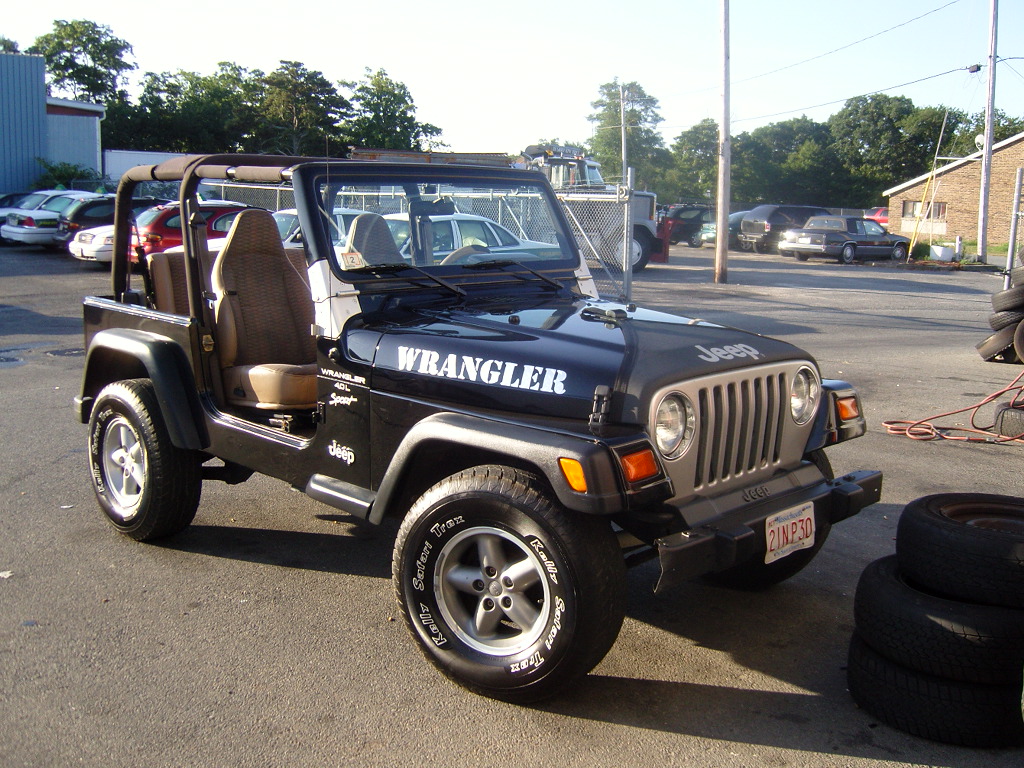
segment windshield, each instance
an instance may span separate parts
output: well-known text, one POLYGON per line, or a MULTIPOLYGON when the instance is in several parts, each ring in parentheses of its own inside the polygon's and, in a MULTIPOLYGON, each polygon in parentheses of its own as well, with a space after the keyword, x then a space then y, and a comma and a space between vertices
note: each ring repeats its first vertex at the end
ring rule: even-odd
POLYGON ((48 200, 39 207, 39 210, 44 210, 52 212, 60 212, 66 209, 74 202, 74 198, 67 196, 57 196, 48 200))
POLYGON ((319 224, 331 242, 336 268, 342 272, 382 265, 403 265, 450 270, 496 260, 529 263, 532 268, 557 264, 566 267, 577 260, 575 245, 566 238, 553 200, 541 183, 502 182, 488 176, 487 182, 459 179, 450 172, 433 181, 423 179, 432 172, 417 168, 406 180, 391 177, 384 183, 333 184, 323 181, 317 191, 319 224))
POLYGON ((31 194, 22 199, 18 204, 18 207, 25 209, 36 209, 40 204, 48 199, 48 195, 38 194, 31 194))

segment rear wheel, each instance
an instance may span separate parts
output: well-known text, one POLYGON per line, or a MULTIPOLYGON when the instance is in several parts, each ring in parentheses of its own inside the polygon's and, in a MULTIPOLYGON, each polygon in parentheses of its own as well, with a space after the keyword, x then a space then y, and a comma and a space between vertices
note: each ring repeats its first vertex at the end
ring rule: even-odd
POLYGON ((856 248, 851 244, 846 244, 843 248, 839 257, 839 261, 844 264, 852 264, 856 259, 856 248))
POLYGON ((200 458, 192 451, 177 448, 172 442, 163 421, 152 384, 148 378, 111 383, 102 390, 94 403, 90 420, 89 457, 94 489, 99 505, 116 529, 137 540, 151 540, 171 535, 185 529, 194 518, 201 494, 200 458))
POLYGON ((427 491, 412 508, 398 532, 393 563, 394 586, 409 629, 428 659, 451 679, 478 694, 521 704, 550 696, 597 664, 615 641, 624 616, 625 568, 619 547, 606 520, 571 513, 556 503, 533 476, 505 466, 482 466, 455 474, 427 491))

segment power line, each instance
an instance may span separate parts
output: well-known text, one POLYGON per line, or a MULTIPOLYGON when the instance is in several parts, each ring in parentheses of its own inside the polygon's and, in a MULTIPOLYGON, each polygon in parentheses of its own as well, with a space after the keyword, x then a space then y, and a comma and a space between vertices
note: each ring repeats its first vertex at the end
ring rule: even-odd
POLYGON ((888 87, 855 96, 848 97, 823 103, 765 115, 736 119, 731 122, 735 123, 746 122, 764 119, 816 109, 822 107, 843 103, 851 99, 865 97, 890 91, 930 80, 960 71, 972 71, 977 72, 980 68, 977 64, 966 67, 960 67, 912 81, 888 87))

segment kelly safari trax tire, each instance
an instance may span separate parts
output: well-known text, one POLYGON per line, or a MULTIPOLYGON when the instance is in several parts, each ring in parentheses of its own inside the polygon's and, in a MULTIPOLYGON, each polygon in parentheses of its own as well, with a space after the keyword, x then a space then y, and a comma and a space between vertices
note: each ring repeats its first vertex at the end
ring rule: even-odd
POLYGON ((625 563, 607 520, 572 513, 556 503, 541 483, 528 474, 506 466, 482 466, 460 472, 435 485, 414 504, 399 529, 393 560, 393 583, 409 630, 428 659, 453 681, 481 695, 522 704, 550 696, 597 665, 614 643, 623 620, 625 600, 625 563))
POLYGON ((944 743, 976 747, 1004 747, 1024 744, 1024 721, 1021 716, 1021 679, 1010 685, 996 686, 946 679, 906 668, 876 652, 856 632, 850 642, 847 671, 848 688, 855 702, 863 709, 892 727, 925 738, 944 743))
POLYGON ((869 564, 860 577, 855 596, 854 611, 858 635, 879 654, 907 668, 944 678, 968 682, 1007 686, 1019 679, 1024 671, 1024 610, 954 601, 925 592, 905 579, 899 569, 896 556, 888 556, 869 564))
POLYGON ((900 568, 908 579, 935 593, 970 602, 1024 609, 1024 499, 994 494, 950 493, 923 497, 909 502, 898 521, 896 550, 900 568))
POLYGON ((101 391, 92 408, 89 427, 89 461, 94 490, 99 506, 117 530, 139 541, 156 539, 174 534, 186 528, 194 518, 201 494, 201 478, 200 461, 194 452, 177 448, 172 443, 162 418, 151 381, 146 378, 112 383, 101 391))

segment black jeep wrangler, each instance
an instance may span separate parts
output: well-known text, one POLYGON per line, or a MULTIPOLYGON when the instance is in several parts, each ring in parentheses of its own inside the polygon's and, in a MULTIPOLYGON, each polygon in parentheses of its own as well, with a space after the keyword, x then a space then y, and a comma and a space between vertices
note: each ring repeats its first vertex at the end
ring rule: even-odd
POLYGON ((523 703, 549 695, 599 662, 618 635, 624 612, 626 565, 660 558, 658 589, 699 575, 742 588, 760 588, 792 576, 814 558, 832 525, 880 499, 881 473, 863 470, 834 478, 822 449, 865 432, 857 393, 846 382, 822 380, 813 358, 789 344, 703 321, 601 300, 552 189, 537 171, 455 165, 219 155, 183 158, 131 170, 119 184, 111 296, 84 299, 87 356, 77 413, 89 427, 90 475, 100 507, 118 531, 142 541, 181 532, 194 519, 204 479, 238 483, 256 472, 276 477, 331 507, 374 523, 400 519, 393 560, 394 586, 411 633, 431 661, 458 683, 487 696, 523 703), (223 242, 207 241, 197 191, 203 181, 291 186, 302 230, 301 247, 284 246, 269 210, 242 210, 223 242), (132 246, 131 198, 139 182, 179 180, 184 247, 147 255, 132 246), (516 236, 491 246, 467 236, 457 248, 435 256, 435 231, 456 222, 492 221, 516 236))

